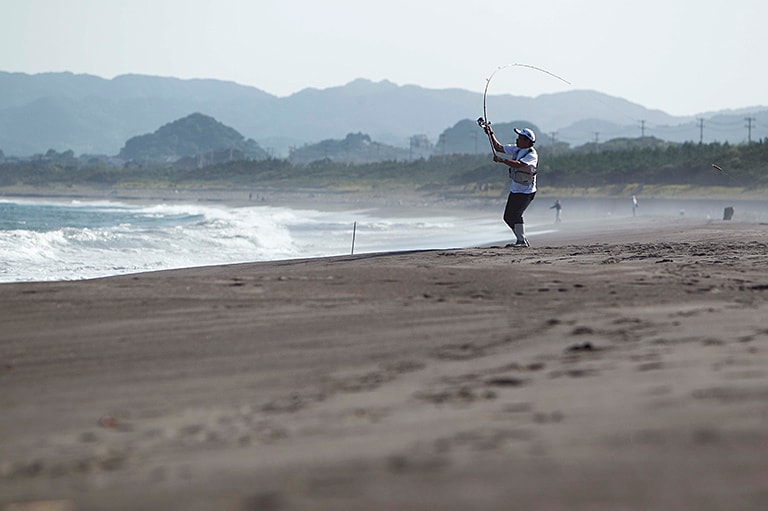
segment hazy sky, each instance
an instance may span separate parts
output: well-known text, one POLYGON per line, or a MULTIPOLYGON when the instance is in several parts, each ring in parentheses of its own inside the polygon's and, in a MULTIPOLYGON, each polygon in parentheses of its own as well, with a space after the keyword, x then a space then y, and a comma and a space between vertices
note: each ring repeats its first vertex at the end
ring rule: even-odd
POLYGON ((15 72, 69 71, 107 77, 131 73, 188 78, 215 78, 252 86, 281 97, 308 87, 325 88, 343 85, 358 78, 435 88, 459 88, 482 92, 486 78, 500 65, 518 62, 544 68, 572 82, 571 87, 545 74, 521 68, 506 69, 493 79, 490 92, 530 96, 571 89, 593 89, 676 115, 689 115, 727 108, 768 105, 768 73, 764 53, 768 47, 768 4, 755 0, 530 0, 376 0, 2 0, 0 19, 0 70, 15 72))

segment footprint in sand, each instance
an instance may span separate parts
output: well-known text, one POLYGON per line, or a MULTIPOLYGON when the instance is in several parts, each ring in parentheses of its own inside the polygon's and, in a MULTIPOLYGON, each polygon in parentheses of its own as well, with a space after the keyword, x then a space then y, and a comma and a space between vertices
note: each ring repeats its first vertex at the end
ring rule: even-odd
POLYGON ((446 345, 439 348, 433 352, 433 357, 442 360, 469 360, 486 356, 488 352, 487 348, 476 343, 468 342, 466 343, 446 345))

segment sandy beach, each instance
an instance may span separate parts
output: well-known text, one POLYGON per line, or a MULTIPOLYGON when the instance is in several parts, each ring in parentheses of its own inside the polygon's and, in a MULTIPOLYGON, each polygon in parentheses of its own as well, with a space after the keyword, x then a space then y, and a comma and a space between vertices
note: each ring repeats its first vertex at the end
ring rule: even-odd
POLYGON ((192 510, 712 510, 768 510, 768 224, 682 218, 662 221, 615 221, 536 236, 530 249, 514 250, 495 243, 476 248, 357 255, 164 271, 74 282, 0 284, 0 511, 192 510))

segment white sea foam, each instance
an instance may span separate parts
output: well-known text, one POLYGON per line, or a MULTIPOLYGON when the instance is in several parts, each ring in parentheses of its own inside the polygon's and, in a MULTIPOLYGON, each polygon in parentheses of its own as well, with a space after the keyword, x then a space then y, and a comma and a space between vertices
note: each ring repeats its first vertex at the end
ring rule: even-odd
POLYGON ((397 250, 459 247, 501 238, 508 234, 501 222, 446 217, 424 218, 381 218, 362 211, 326 212, 265 206, 233 207, 187 204, 130 205, 103 201, 59 203, 47 201, 6 201, 0 201, 0 282, 80 279, 164 269, 243 262, 338 255, 350 253, 354 224, 356 228, 355 253, 397 250))

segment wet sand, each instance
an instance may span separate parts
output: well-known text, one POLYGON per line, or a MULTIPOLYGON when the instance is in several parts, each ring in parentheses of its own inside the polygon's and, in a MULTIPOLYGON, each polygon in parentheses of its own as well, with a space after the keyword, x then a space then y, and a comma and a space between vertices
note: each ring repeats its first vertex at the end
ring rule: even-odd
POLYGON ((74 282, 0 284, 0 510, 412 510, 723 510, 765 510, 768 502, 768 225, 683 219, 622 222, 565 229, 535 237, 531 249, 505 249, 502 242, 479 248, 360 255, 176 270, 74 282))

